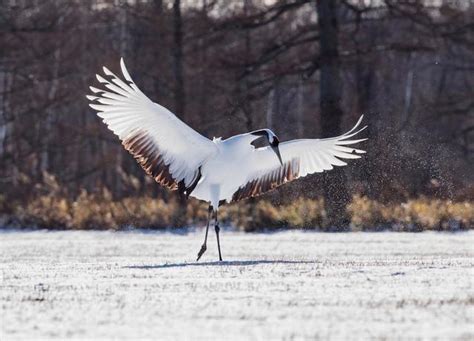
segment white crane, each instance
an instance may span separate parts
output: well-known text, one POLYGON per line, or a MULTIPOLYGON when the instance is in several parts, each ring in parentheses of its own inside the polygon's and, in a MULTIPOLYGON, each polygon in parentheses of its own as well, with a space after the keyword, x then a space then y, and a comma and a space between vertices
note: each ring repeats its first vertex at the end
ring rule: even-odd
POLYGON ((212 213, 214 213, 214 223, 220 260, 222 260, 220 245, 217 213, 219 205, 260 195, 290 181, 311 174, 330 170, 335 166, 345 166, 343 159, 358 159, 364 150, 347 147, 367 139, 351 139, 366 127, 357 130, 362 120, 362 116, 350 131, 338 137, 319 139, 300 139, 280 143, 276 135, 269 129, 262 129, 234 136, 224 140, 220 138, 208 139, 197 132, 187 125, 166 108, 150 100, 134 83, 121 59, 120 63, 124 80, 118 77, 104 66, 104 76, 96 75, 97 79, 106 90, 90 87, 94 95, 87 95, 91 107, 96 110, 110 130, 120 138, 125 149, 129 151, 146 172, 162 185, 187 197, 191 196, 209 203, 208 219, 204 242, 198 254, 197 261, 207 249, 207 236, 212 213), (258 148, 253 147, 252 142, 263 137, 269 146, 258 148))

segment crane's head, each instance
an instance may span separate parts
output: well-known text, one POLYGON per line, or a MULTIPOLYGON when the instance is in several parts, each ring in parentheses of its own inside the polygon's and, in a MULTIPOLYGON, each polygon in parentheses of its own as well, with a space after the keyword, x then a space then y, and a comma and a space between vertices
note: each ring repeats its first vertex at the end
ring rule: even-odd
POLYGON ((272 130, 268 129, 260 129, 262 130, 257 130, 250 133, 251 134, 257 136, 257 138, 263 136, 267 141, 269 145, 275 153, 276 154, 281 165, 283 166, 283 164, 281 154, 279 149, 279 145, 280 141, 276 135, 272 130))

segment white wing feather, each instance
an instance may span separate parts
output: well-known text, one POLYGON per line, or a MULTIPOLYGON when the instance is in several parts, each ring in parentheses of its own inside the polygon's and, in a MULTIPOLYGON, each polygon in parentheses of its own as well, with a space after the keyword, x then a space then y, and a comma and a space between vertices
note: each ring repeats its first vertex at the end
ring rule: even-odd
POLYGON ((348 146, 364 141, 367 138, 359 139, 350 139, 366 128, 365 126, 356 131, 362 120, 362 116, 351 130, 344 134, 336 137, 321 139, 303 139, 287 141, 279 144, 279 148, 284 166, 281 165, 275 153, 270 147, 266 147, 255 149, 246 163, 248 169, 244 169, 249 175, 232 197, 227 198, 228 201, 233 200, 240 200, 245 198, 262 194, 292 180, 303 177, 309 174, 318 173, 333 169, 334 166, 344 166, 348 164, 340 159, 357 159, 366 151, 354 148, 348 146))
POLYGON ((97 75, 98 80, 107 90, 90 87, 94 95, 86 97, 92 102, 89 106, 98 111, 99 116, 108 127, 112 131, 119 137, 122 142, 126 141, 138 133, 145 138, 139 147, 144 151, 143 155, 134 155, 144 168, 147 160, 159 154, 159 161, 166 165, 168 170, 176 184, 183 179, 186 186, 190 186, 196 178, 199 167, 212 155, 217 151, 215 144, 210 140, 196 132, 163 106, 153 102, 135 85, 126 68, 122 58, 120 64, 125 82, 105 67, 103 69, 106 78, 97 75))
POLYGON ((366 151, 346 146, 355 144, 366 140, 366 138, 360 139, 350 139, 358 134, 366 128, 365 126, 356 131, 364 117, 362 115, 356 124, 351 130, 344 134, 336 137, 321 139, 301 139, 280 143, 280 151, 284 162, 294 159, 299 159, 299 177, 303 177, 309 174, 318 173, 333 169, 333 166, 345 166, 348 164, 340 159, 357 159, 361 157, 360 155, 366 151))

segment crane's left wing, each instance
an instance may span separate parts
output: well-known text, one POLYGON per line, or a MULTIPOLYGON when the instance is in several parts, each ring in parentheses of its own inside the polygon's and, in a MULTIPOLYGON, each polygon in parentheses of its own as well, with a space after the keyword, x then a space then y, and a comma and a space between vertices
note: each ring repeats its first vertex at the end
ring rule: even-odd
POLYGON ((123 75, 123 80, 104 67, 104 76, 97 75, 97 79, 106 90, 90 87, 94 94, 86 97, 91 101, 90 106, 97 111, 97 115, 102 118, 104 122, 120 139, 124 147, 131 153, 146 172, 162 185, 172 190, 178 190, 188 196, 201 177, 200 168, 204 162, 217 152, 217 148, 213 142, 200 134, 187 125, 165 107, 151 101, 136 85, 131 78, 121 58, 121 68, 123 75))
POLYGON ((333 169, 333 166, 344 166, 348 164, 340 159, 357 159, 366 151, 353 148, 348 146, 364 141, 367 138, 359 139, 350 139, 366 128, 365 126, 357 130, 362 120, 363 116, 361 116, 357 123, 351 130, 344 134, 333 138, 317 139, 301 139, 284 142, 279 145, 283 166, 280 163, 276 155, 270 147, 257 148, 250 156, 251 160, 245 164, 248 164, 246 171, 249 175, 246 180, 233 195, 228 201, 236 201, 251 197, 257 196, 274 189, 283 184, 298 178, 303 177, 309 174, 318 173, 333 169))

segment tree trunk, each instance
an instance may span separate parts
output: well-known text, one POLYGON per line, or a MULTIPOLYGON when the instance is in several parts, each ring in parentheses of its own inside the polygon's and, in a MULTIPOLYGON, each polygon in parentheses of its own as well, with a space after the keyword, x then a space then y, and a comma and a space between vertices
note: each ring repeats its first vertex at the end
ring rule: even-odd
MULTIPOLYGON (((245 124, 248 131, 254 129, 254 125, 253 112, 252 104, 250 98, 250 88, 248 76, 244 76, 243 78, 239 80, 239 98, 241 109, 245 117, 245 124)), ((250 30, 244 30, 243 32, 244 44, 243 59, 246 65, 250 64, 252 49, 252 38, 250 30)), ((251 14, 251 10, 253 7, 253 0, 244 0, 243 7, 243 14, 245 18, 251 14)))
POLYGON ((173 32, 174 36, 173 57, 173 68, 176 85, 175 86, 174 96, 175 102, 175 114, 182 117, 184 120, 185 116, 185 91, 184 87, 183 64, 183 36, 181 12, 181 0, 174 0, 173 7, 173 32))
MULTIPOLYGON (((128 3, 124 0, 120 0, 119 30, 119 49, 121 57, 128 58, 129 47, 131 44, 130 39, 128 18, 126 5, 128 3)), ((114 175, 114 181, 112 191, 115 195, 122 196, 124 191, 124 185, 123 180, 121 176, 119 176, 119 171, 121 172, 124 166, 124 162, 122 146, 119 143, 114 146, 116 156, 115 160, 114 175)))
MULTIPOLYGON (((340 69, 340 64, 338 50, 338 34, 337 11, 339 4, 339 0, 317 0, 318 23, 320 32, 320 99, 321 121, 322 133, 323 137, 330 137, 339 135, 341 132, 341 121, 343 114, 340 104, 342 87, 341 88, 340 69)), ((327 214, 328 226, 331 230, 343 230, 348 227, 349 219, 346 209, 350 199, 346 186, 346 179, 342 168, 337 167, 332 171, 324 175, 324 186, 325 206, 327 214)))
POLYGON ((163 0, 154 0, 154 3, 155 9, 158 15, 161 15, 163 11, 163 0))
MULTIPOLYGON (((373 105, 373 100, 376 96, 377 87, 375 86, 376 78, 374 67, 376 62, 375 58, 368 58, 358 51, 355 68, 357 96, 357 111, 359 115, 363 114, 365 123, 368 127, 365 132, 371 141, 378 141, 377 125, 380 119, 379 115, 377 110, 371 110, 373 105)), ((379 198, 380 191, 377 185, 378 182, 376 177, 378 165, 376 161, 381 159, 376 155, 380 154, 378 144, 369 143, 363 146, 366 148, 367 154, 372 156, 365 159, 361 167, 362 177, 366 182, 367 195, 374 199, 379 198)))
POLYGON ((297 138, 303 138, 304 132, 304 122, 303 124, 304 116, 304 86, 302 80, 299 80, 297 89, 296 108, 296 128, 297 138))
POLYGON ((275 85, 270 91, 268 95, 267 103, 266 120, 266 127, 270 129, 272 129, 273 125, 275 110, 275 85))
MULTIPOLYGON (((181 10, 181 0, 174 0, 173 7, 173 35, 174 39, 173 50, 173 68, 175 80, 174 98, 175 102, 175 114, 185 120, 185 95, 183 69, 183 36, 181 10)), ((175 215, 174 222, 177 227, 180 227, 186 225, 186 211, 187 205, 185 196, 181 195, 179 198, 179 207, 175 215)))
POLYGON ((18 176, 16 171, 17 169, 14 160, 14 154, 13 141, 14 119, 12 110, 10 106, 10 96, 12 81, 13 77, 11 71, 7 69, 3 62, 3 56, 0 56, 0 162, 3 166, 0 172, 0 178, 11 179, 8 182, 14 185, 18 176))
MULTIPOLYGON (((163 56, 162 51, 164 43, 163 36, 163 26, 162 22, 163 18, 163 0, 154 0, 154 10, 156 14, 156 36, 154 50, 153 50, 155 58, 158 64, 158 72, 161 72, 162 68, 163 60, 163 56)), ((161 77, 154 77, 154 91, 157 99, 162 90, 161 85, 162 80, 161 77)))
POLYGON ((7 85, 7 72, 3 68, 2 59, 0 55, 0 160, 4 154, 6 149, 6 145, 8 126, 10 122, 7 118, 6 107, 6 103, 8 94, 7 85))
MULTIPOLYGON (((40 161, 40 175, 44 175, 45 172, 49 172, 51 167, 51 152, 50 147, 52 134, 53 122, 55 119, 55 110, 54 106, 53 109, 48 109, 46 112, 46 116, 42 125, 40 125, 43 131, 48 133, 44 134, 42 141, 40 142, 42 146, 41 150, 40 161)), ((53 103, 56 99, 56 95, 58 90, 59 82, 59 71, 61 60, 61 47, 59 43, 58 43, 54 52, 53 56, 54 59, 52 67, 52 79, 51 84, 49 88, 48 95, 48 101, 53 103)), ((61 17, 59 23, 61 25, 63 17, 61 17)))

